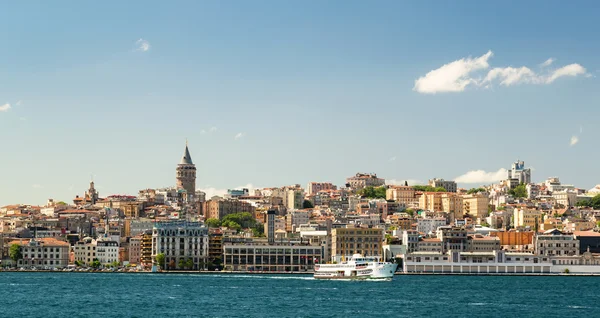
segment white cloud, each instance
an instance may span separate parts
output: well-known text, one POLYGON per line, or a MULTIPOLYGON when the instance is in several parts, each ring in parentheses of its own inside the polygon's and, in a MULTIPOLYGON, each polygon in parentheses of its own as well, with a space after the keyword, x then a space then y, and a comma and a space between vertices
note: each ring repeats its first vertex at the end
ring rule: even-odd
POLYGON ((203 129, 199 132, 202 134, 206 134, 206 130, 203 129))
POLYGON ((568 65, 552 70, 547 68, 556 60, 551 58, 541 64, 545 69, 543 73, 537 73, 528 67, 524 66, 518 67, 495 67, 490 70, 483 76, 482 72, 490 67, 488 61, 493 55, 492 51, 488 51, 487 53, 477 58, 463 58, 447 64, 437 69, 431 71, 424 76, 416 80, 413 90, 425 94, 432 94, 444 92, 461 92, 470 86, 489 88, 496 82, 504 86, 509 86, 519 84, 550 84, 559 78, 568 76, 573 77, 583 75, 587 77, 591 76, 584 67, 576 63, 568 65))
POLYGON ((43 188, 43 186, 39 184, 33 184, 32 187, 37 189, 42 188, 43 188))
POLYGON ((504 68, 495 68, 489 71, 483 83, 487 83, 499 79, 501 85, 509 86, 514 84, 523 83, 532 83, 536 81, 536 76, 534 72, 530 69, 526 67, 515 68, 511 67, 504 68))
POLYGON ((396 160, 398 158, 395 156, 393 157, 392 157, 388 160, 391 162, 396 160))
POLYGON ((138 51, 147 52, 150 48, 151 47, 149 42, 146 40, 140 38, 140 39, 135 42, 136 46, 138 51))
POLYGON ((575 146, 579 141, 579 137, 574 135, 574 136, 571 137, 570 142, 570 146, 575 146))
POLYGON ((245 136, 245 133, 241 132, 239 133, 237 133, 234 137, 235 141, 236 140, 240 139, 245 136))
POLYGON ((580 75, 585 75, 587 74, 586 69, 582 66, 578 64, 571 64, 557 69, 551 73, 551 75, 546 78, 546 83, 551 83, 557 79, 564 76, 570 76, 572 77, 580 75))
POLYGON ((406 181, 407 182, 409 186, 416 185, 422 185, 425 183, 424 182, 419 180, 413 179, 400 180, 392 179, 388 179, 390 180, 385 180, 385 184, 388 185, 404 185, 406 181))
POLYGON ((546 61, 539 65, 542 67, 546 67, 551 65, 555 60, 554 58, 550 58, 546 60, 546 61))
POLYGON ((508 171, 504 167, 494 172, 487 172, 483 170, 473 170, 455 178, 454 181, 458 183, 474 184, 477 183, 481 184, 492 183, 502 180, 506 179, 508 171))
POLYGON ((492 51, 488 51, 487 53, 477 58, 465 58, 446 64, 439 68, 429 72, 424 76, 416 80, 413 90, 425 94, 433 94, 441 92, 463 92, 467 86, 476 82, 476 80, 470 76, 472 72, 489 68, 488 59, 493 55, 492 51))
MULTIPOLYGON (((227 189, 220 189, 213 187, 208 186, 199 190, 205 193, 206 194, 206 198, 207 200, 213 197, 214 196, 221 196, 221 197, 227 194, 227 189)), ((245 188, 249 190, 250 194, 253 194, 253 190, 257 188, 251 184, 248 184, 240 186, 229 189, 241 189, 245 188)))
POLYGON ((5 104, 0 106, 0 112, 7 112, 11 107, 11 105, 7 103, 5 104))

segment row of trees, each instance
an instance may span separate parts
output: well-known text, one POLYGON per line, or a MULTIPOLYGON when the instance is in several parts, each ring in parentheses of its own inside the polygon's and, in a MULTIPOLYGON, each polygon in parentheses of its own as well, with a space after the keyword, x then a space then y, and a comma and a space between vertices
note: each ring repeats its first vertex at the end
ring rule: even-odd
POLYGON ((590 199, 580 201, 576 203, 577 206, 582 207, 590 207, 594 209, 600 209, 600 194, 597 195, 590 199))
POLYGON ((377 187, 376 187, 369 186, 364 188, 357 191, 357 194, 364 198, 372 198, 385 199, 386 197, 386 190, 387 190, 385 186, 377 187))
POLYGON ((239 231, 242 229, 251 229, 254 236, 259 237, 264 236, 264 227, 258 222, 256 220, 251 213, 247 212, 240 212, 227 215, 221 220, 214 218, 210 218, 205 221, 205 223, 209 228, 225 227, 239 231))
POLYGON ((429 192, 447 192, 447 190, 445 188, 441 187, 434 187, 427 185, 413 185, 415 186, 411 186, 416 190, 414 191, 429 192))
POLYGON ((466 194, 474 194, 482 192, 486 192, 486 190, 485 189, 480 187, 481 188, 472 188, 466 192, 468 193, 466 194))
MULTIPOLYGON (((194 263, 192 258, 181 258, 176 265, 174 259, 168 264, 170 269, 175 269, 177 265, 177 269, 182 270, 192 270, 194 267, 194 263)), ((223 262, 218 258, 214 260, 207 263, 201 260, 198 267, 203 268, 206 266, 209 270, 213 270, 216 268, 221 267, 221 263, 223 262)), ((163 269, 167 269, 166 258, 165 253, 158 253, 155 258, 156 263, 163 269)))

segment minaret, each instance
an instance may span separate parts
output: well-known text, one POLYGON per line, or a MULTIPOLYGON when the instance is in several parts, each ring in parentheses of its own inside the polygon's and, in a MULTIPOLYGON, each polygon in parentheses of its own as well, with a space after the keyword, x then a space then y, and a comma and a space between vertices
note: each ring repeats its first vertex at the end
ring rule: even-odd
POLYGON ((178 165, 176 170, 177 188, 179 190, 183 189, 186 190, 187 196, 187 200, 189 201, 191 197, 195 195, 196 175, 196 168, 192 161, 188 146, 186 139, 186 145, 183 157, 178 165))

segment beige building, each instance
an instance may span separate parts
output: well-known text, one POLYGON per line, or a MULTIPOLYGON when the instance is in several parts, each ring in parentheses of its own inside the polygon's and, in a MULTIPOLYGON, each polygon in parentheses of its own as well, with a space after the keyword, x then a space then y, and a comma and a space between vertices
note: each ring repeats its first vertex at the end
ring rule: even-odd
POLYGON ((52 238, 44 238, 42 239, 20 240, 13 241, 9 243, 9 246, 16 244, 20 246, 22 255, 22 259, 18 260, 17 266, 34 266, 37 268, 43 268, 47 267, 52 268, 62 268, 67 266, 69 262, 69 255, 70 247, 69 243, 52 238))
POLYGON ((386 199, 395 201, 401 204, 403 204, 407 207, 414 207, 418 206, 418 200, 415 195, 415 191, 413 187, 407 186, 392 186, 386 190, 386 199))
POLYGON ((74 256, 74 260, 82 263, 86 265, 91 264, 93 260, 97 258, 96 251, 97 246, 96 241, 89 237, 85 237, 80 241, 76 242, 73 247, 74 256))
POLYGON ((247 202, 234 199, 225 199, 218 197, 214 197, 207 201, 206 201, 201 204, 201 213, 204 215, 205 219, 211 218, 220 219, 229 214, 244 212, 250 213, 254 215, 255 207, 251 204, 247 202))
POLYGON ((476 234, 472 235, 468 235, 467 240, 467 251, 477 252, 486 251, 497 251, 501 249, 500 238, 495 236, 484 236, 480 234, 476 234))
POLYGON ((361 254, 364 256, 382 256, 382 245, 384 238, 384 229, 368 228, 338 228, 332 230, 332 259, 337 262, 347 260, 351 258, 353 254, 361 254))
POLYGON ((537 224, 543 223, 542 211, 530 209, 522 208, 514 210, 514 226, 517 227, 523 227, 521 228, 528 227, 534 229, 537 224))
POLYGON ((284 199, 287 210, 302 209, 303 207, 304 197, 304 193, 302 189, 288 189, 285 193, 285 199, 284 199))
POLYGON ((381 178, 378 178, 376 174, 372 173, 358 173, 354 176, 346 179, 346 183, 350 185, 351 188, 356 189, 360 189, 371 186, 373 187, 377 187, 385 185, 385 180, 381 178))
POLYGON ((462 196, 463 206, 463 213, 469 215, 474 218, 478 218, 480 219, 484 218, 488 216, 488 206, 489 200, 487 195, 477 194, 473 194, 471 195, 466 195, 462 196))
POLYGON ((433 178, 435 179, 429 180, 428 185, 435 188, 437 187, 441 187, 445 189, 446 189, 447 192, 452 192, 456 193, 457 191, 457 183, 454 181, 447 181, 443 179, 433 178))
POLYGON ((453 219, 458 219, 462 218, 463 214, 463 204, 462 197, 455 193, 447 192, 423 192, 419 199, 419 208, 430 211, 435 212, 446 212, 450 214, 453 219))

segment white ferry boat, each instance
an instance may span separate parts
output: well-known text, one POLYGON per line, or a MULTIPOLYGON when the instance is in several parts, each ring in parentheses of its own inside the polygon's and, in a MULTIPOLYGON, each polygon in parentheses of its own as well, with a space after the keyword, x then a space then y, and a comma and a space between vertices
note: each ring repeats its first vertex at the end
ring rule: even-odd
POLYGON ((364 257, 359 254, 354 254, 349 261, 338 264, 315 264, 314 279, 392 279, 398 265, 398 264, 386 262, 382 262, 376 257, 364 257))

